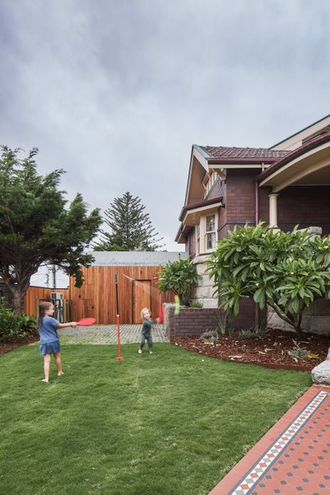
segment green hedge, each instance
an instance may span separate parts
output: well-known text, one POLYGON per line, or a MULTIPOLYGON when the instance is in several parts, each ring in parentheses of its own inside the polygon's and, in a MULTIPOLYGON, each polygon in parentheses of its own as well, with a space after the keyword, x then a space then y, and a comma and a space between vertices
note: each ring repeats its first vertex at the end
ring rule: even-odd
POLYGON ((9 342, 17 339, 18 338, 24 338, 32 335, 37 332, 37 323, 35 317, 25 316, 19 316, 15 315, 13 311, 7 307, 2 299, 0 299, 0 342, 9 342))

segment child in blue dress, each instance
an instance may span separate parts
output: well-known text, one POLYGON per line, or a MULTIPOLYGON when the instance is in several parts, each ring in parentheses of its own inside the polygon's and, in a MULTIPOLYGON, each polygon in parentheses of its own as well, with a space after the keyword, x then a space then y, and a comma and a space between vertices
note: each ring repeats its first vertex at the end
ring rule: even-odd
POLYGON ((62 368, 60 340, 57 331, 57 329, 69 327, 76 327, 78 322, 61 323, 53 317, 54 311, 54 305, 50 302, 41 302, 39 309, 39 324, 40 346, 40 352, 43 356, 44 360, 44 378, 42 382, 49 383, 50 366, 52 354, 55 358, 57 372, 57 376, 61 376, 64 374, 62 368))
POLYGON ((143 320, 140 348, 139 347, 138 353, 141 354, 146 340, 148 345, 149 353, 152 354, 153 350, 153 342, 151 332, 153 324, 153 322, 151 319, 151 314, 149 309, 147 308, 143 308, 141 312, 141 316, 143 320))

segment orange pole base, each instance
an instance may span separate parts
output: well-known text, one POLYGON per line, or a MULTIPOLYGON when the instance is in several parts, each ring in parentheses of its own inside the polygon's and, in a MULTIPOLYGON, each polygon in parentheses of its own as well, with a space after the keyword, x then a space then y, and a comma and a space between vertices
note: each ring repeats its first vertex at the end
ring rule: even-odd
POLYGON ((117 330, 118 348, 118 357, 117 359, 120 364, 123 360, 123 358, 121 352, 121 344, 120 327, 120 317, 118 313, 117 316, 117 330))

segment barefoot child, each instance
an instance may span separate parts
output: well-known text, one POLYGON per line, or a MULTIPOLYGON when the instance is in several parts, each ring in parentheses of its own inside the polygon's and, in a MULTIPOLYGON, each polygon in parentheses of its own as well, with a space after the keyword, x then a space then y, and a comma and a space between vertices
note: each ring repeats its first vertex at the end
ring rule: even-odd
POLYGON ((44 378, 42 382, 49 383, 49 379, 51 355, 54 355, 57 369, 57 375, 59 376, 63 375, 62 365, 61 361, 60 342, 57 329, 69 327, 76 327, 78 322, 61 323, 53 317, 54 311, 54 305, 50 302, 41 302, 39 309, 39 324, 40 346, 40 352, 44 358, 44 378))
POLYGON ((138 351, 139 354, 141 354, 146 340, 148 345, 149 353, 152 354, 153 350, 153 342, 152 338, 151 331, 153 324, 152 320, 151 319, 151 314, 148 308, 143 308, 141 312, 141 316, 144 321, 143 322, 140 347, 138 351))

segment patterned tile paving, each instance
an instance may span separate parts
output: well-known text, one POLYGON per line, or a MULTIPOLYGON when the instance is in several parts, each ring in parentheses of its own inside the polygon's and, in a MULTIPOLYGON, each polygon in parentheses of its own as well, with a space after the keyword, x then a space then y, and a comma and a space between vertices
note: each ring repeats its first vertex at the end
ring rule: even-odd
MULTIPOLYGON (((117 344, 117 325, 105 325, 95 326, 87 327, 69 328, 61 329, 60 332, 61 342, 64 344, 102 344, 100 345, 109 344, 117 344)), ((129 343, 139 343, 141 338, 141 325, 125 324, 121 324, 121 340, 122 344, 129 343)), ((154 342, 167 342, 168 340, 166 334, 164 325, 156 325, 152 331, 154 342)))
MULTIPOLYGON (((301 411, 286 424, 273 442, 264 449, 260 456, 260 447, 255 449, 254 463, 249 466, 245 471, 233 470, 237 480, 229 490, 228 483, 220 483, 211 493, 215 495, 311 495, 330 495, 330 390, 317 391, 301 411)), ((249 454, 250 459, 253 458, 253 448, 249 454)), ((240 464, 244 465, 244 458, 240 464)))

